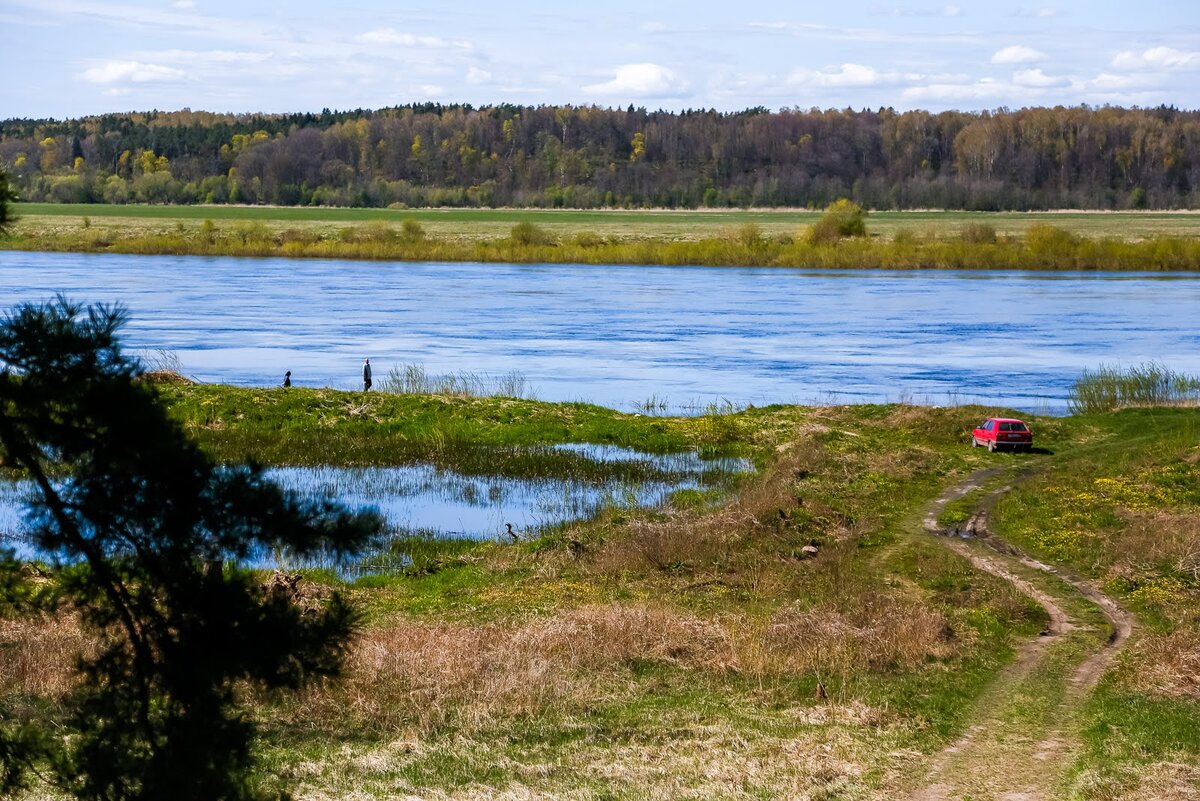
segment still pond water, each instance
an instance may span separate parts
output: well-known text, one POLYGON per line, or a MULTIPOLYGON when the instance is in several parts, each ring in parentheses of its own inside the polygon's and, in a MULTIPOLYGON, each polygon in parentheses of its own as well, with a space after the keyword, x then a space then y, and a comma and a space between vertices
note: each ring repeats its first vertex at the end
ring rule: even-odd
POLYGON ((1200 374, 1200 274, 816 271, 790 269, 401 263, 0 252, 0 308, 64 293, 75 301, 123 301, 131 312, 126 345, 135 350, 165 349, 178 355, 185 372, 202 381, 262 386, 278 383, 289 369, 297 386, 354 387, 364 357, 370 357, 378 380, 393 365, 421 363, 429 373, 520 371, 541 400, 582 400, 628 410, 654 396, 680 410, 726 399, 736 404, 897 401, 990 403, 1031 411, 1063 412, 1071 383, 1083 368, 1156 360, 1176 370, 1200 374))
MULTIPOLYGON (((540 449, 565 452, 594 464, 588 479, 577 476, 525 479, 497 476, 464 475, 425 464, 373 468, 301 467, 271 468, 264 473, 285 489, 310 497, 337 501, 353 509, 371 508, 383 515, 388 531, 395 537, 420 536, 507 540, 510 534, 526 539, 563 522, 592 518, 603 510, 660 506, 679 490, 704 490, 724 487, 739 474, 753 471, 751 462, 736 458, 702 458, 698 453, 648 454, 609 445, 566 444, 540 449)), ((15 548, 22 557, 38 557, 27 538, 26 507, 34 491, 31 482, 0 481, 0 546, 15 548)), ((256 561, 274 567, 275 554, 264 554, 256 561)), ((391 552, 387 545, 367 558, 375 561, 391 552)))

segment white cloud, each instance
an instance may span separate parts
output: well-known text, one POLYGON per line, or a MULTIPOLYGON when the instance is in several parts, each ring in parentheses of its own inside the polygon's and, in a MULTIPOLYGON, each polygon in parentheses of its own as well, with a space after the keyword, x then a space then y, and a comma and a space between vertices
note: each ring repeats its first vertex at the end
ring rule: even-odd
POLYGON ((902 95, 905 99, 917 101, 933 101, 937 102, 960 101, 993 100, 1012 94, 1012 85, 989 78, 984 78, 972 83, 936 83, 923 86, 915 86, 904 89, 902 95))
POLYGON ((671 97, 684 95, 687 90, 687 83, 679 78, 671 69, 653 63, 626 64, 617 68, 613 79, 603 83, 584 86, 583 91, 600 94, 632 96, 637 97, 671 97))
POLYGON ((1019 86, 1041 88, 1069 86, 1072 82, 1067 77, 1046 75, 1041 68, 1016 71, 1013 76, 1013 82, 1019 86))
POLYGON ((1102 73, 1088 83, 1089 88, 1105 91, 1114 90, 1124 90, 1144 86, 1144 81, 1137 77, 1128 75, 1117 75, 1110 73, 1102 73))
POLYGON ((1048 19, 1057 17, 1059 12, 1055 9, 1051 8, 1042 8, 1034 9, 1024 8, 1013 11, 1009 16, 1023 18, 1035 18, 1048 19))
POLYGON ((466 79, 467 83, 476 85, 488 82, 492 79, 492 72, 473 66, 468 69, 465 80, 466 79))
POLYGON ((181 70, 162 65, 145 63, 137 61, 111 61, 101 65, 84 70, 81 77, 88 82, 100 84, 110 84, 122 82, 132 82, 137 83, 175 81, 186 78, 186 74, 181 70))
POLYGON ((173 8, 185 10, 194 8, 195 4, 194 0, 175 0, 171 5, 173 8))
POLYGON ((445 87, 439 85, 427 84, 422 84, 414 87, 415 93, 426 98, 435 98, 445 96, 446 92, 445 87))
POLYGON ((1132 51, 1121 51, 1113 58, 1112 65, 1118 69, 1131 70, 1154 69, 1173 71, 1195 70, 1200 68, 1200 52, 1186 52, 1168 47, 1155 47, 1140 53, 1132 51))
POLYGON ((199 51, 175 49, 132 54, 133 58, 140 60, 143 59, 156 62, 183 63, 193 67, 199 64, 226 64, 259 63, 269 60, 273 54, 268 52, 261 52, 218 50, 199 51))
POLYGON ((114 97, 126 96, 127 95, 132 94, 132 89, 125 87, 110 87, 102 90, 101 94, 105 96, 114 97))
POLYGON ((786 79, 790 85, 817 87, 865 87, 898 82, 902 77, 896 72, 881 73, 872 67, 859 64, 848 63, 838 66, 826 67, 818 71, 802 68, 795 69, 786 79))
POLYGON ((358 40, 366 43, 373 44, 431 49, 471 49, 470 43, 459 40, 451 40, 433 36, 420 36, 398 31, 390 27, 369 31, 358 36, 358 40))
POLYGON ((899 6, 874 6, 868 9, 868 13, 874 16, 909 17, 931 17, 935 16, 952 17, 962 16, 963 12, 960 6, 952 4, 948 4, 937 8, 922 7, 918 8, 899 6))
POLYGON ((1046 58, 1045 54, 1032 48, 1021 45, 1013 45, 1002 49, 994 53, 991 59, 992 64, 1017 64, 1035 62, 1046 58))

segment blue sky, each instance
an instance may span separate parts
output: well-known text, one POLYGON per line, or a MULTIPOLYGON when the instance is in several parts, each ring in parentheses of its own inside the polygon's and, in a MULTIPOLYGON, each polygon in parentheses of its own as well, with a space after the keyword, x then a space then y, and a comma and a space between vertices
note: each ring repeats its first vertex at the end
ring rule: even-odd
POLYGON ((0 90, 0 117, 73 117, 111 111, 185 108, 239 112, 311 111, 425 102, 634 105, 656 108, 838 107, 968 109, 1064 104, 1169 105, 1200 108, 1200 6, 1195 0, 1124 2, 1036 0, 1027 3, 897 0, 822 2, 672 2, 608 0, 602 3, 534 2, 527 0, 421 3, 362 0, 353 3, 178 0, 135 2, 76 0, 0 0, 0 65, 6 80, 0 90))

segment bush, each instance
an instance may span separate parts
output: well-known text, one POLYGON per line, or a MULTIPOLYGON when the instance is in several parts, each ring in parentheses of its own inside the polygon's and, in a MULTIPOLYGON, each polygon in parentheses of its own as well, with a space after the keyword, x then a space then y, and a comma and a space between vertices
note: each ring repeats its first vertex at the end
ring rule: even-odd
POLYGON ((1044 224, 1036 224, 1027 229, 1025 236, 1025 245, 1027 253, 1040 265, 1058 268, 1071 268, 1075 266, 1075 249, 1079 239, 1068 231, 1044 224))
POLYGON ((959 237, 962 242, 970 244, 995 244, 997 240, 997 236, 995 228, 991 224, 985 223, 967 223, 962 226, 959 233, 959 237))
POLYGON ((810 244, 832 244, 843 238, 866 236, 865 218, 867 213, 861 206, 845 198, 841 198, 828 206, 821 218, 808 229, 807 238, 810 244))
POLYGON ((514 225, 510 234, 510 243, 519 246, 537 246, 554 245, 554 238, 541 227, 526 221, 514 225))
POLYGON ((423 226, 415 220, 409 219, 405 219, 401 225, 401 239, 406 242, 417 242, 422 241, 426 238, 427 234, 423 226))
POLYGON ((239 221, 234 225, 233 234, 242 244, 261 243, 272 241, 272 236, 270 231, 264 223, 257 221, 239 221))

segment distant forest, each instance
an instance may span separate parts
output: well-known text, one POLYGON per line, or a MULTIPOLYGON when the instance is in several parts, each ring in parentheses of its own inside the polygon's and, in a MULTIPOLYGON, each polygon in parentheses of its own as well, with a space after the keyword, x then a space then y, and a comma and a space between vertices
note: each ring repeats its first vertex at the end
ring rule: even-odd
POLYGON ((1058 107, 973 113, 754 109, 736 113, 507 105, 481 108, 428 104, 364 111, 274 115, 232 115, 190 111, 114 114, 64 121, 12 119, 0 122, 0 162, 23 199, 33 201, 182 204, 215 203, 381 207, 820 207, 842 196, 874 209, 945 208, 978 210, 1192 208, 1200 204, 1200 112, 1173 109, 1058 107))

